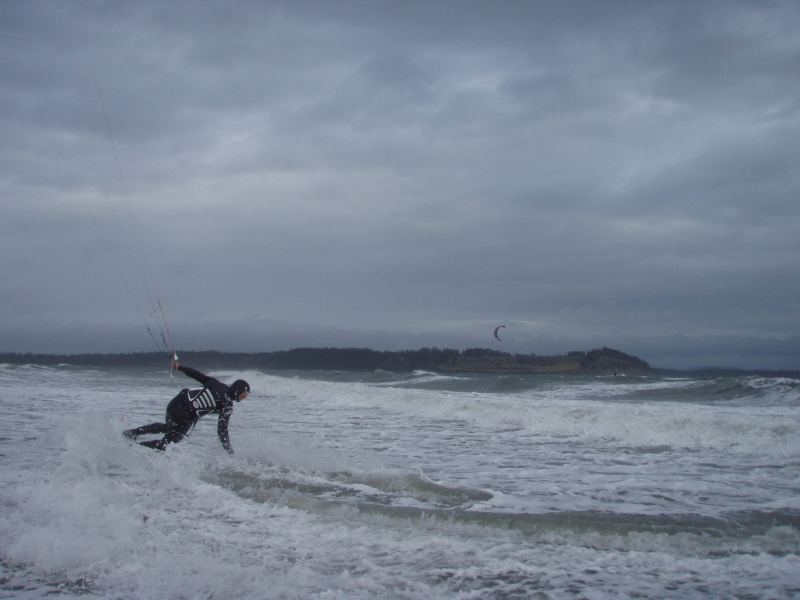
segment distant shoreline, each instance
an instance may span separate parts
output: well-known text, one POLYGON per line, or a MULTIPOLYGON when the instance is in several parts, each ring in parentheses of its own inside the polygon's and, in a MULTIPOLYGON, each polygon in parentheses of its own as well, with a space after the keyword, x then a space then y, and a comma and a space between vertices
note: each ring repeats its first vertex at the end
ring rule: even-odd
MULTIPOLYGON (((782 370, 722 368, 670 369, 654 368, 641 358, 613 349, 605 347, 587 351, 575 351, 560 355, 513 354, 482 348, 462 350, 430 348, 400 351, 378 351, 365 348, 297 348, 285 351, 240 353, 213 351, 183 351, 179 353, 181 362, 202 369, 222 368, 276 370, 323 370, 368 371, 380 370, 404 372, 423 370, 446 372, 501 374, 640 374, 711 377, 729 377, 755 375, 800 378, 800 371, 782 370)), ((64 364, 79 366, 164 367, 169 361, 164 352, 128 352, 124 353, 86 353, 64 354, 30 353, 0 353, 0 363, 17 364, 33 364, 49 366, 64 364)))
MULTIPOLYGON (((571 352, 565 355, 543 356, 532 354, 512 354, 484 348, 461 350, 430 348, 401 351, 377 351, 365 348, 296 348, 291 350, 259 353, 234 353, 211 351, 185 351, 179 353, 181 362, 204 368, 224 367, 229 368, 294 369, 368 371, 377 370, 398 371, 429 370, 445 372, 510 373, 563 373, 628 371, 633 372, 653 372, 649 364, 634 356, 609 348, 571 352)), ((165 364, 168 358, 163 352, 109 354, 89 353, 65 355, 57 354, 38 354, 0 353, 0 362, 51 365, 64 363, 79 366, 156 366, 165 364)))

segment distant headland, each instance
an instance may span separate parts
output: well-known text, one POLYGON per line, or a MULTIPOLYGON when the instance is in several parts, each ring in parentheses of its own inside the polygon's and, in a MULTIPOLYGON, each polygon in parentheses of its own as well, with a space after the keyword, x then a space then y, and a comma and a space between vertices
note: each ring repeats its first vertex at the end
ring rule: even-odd
MULTIPOLYGON (((427 370, 443 372, 550 374, 603 373, 645 373, 654 371, 643 359, 606 347, 587 351, 575 351, 562 355, 542 356, 535 354, 512 354, 484 348, 461 350, 430 348, 402 351, 379 351, 363 348, 296 348, 291 350, 259 353, 232 353, 212 351, 180 351, 181 362, 200 368, 273 369, 372 371, 376 370, 399 371, 427 370)), ((93 353, 72 355, 0 353, 0 362, 16 364, 36 364, 47 365, 68 364, 78 366, 162 366, 168 361, 164 353, 136 353, 108 354, 93 353)))

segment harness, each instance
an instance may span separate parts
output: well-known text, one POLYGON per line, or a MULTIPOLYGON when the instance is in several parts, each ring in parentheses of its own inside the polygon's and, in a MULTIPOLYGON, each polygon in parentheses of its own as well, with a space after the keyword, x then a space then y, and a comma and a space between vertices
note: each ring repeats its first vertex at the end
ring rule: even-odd
POLYGON ((198 412, 203 411, 205 415, 208 412, 213 412, 217 407, 217 402, 209 388, 204 388, 201 390, 189 390, 189 397, 192 405, 198 412))

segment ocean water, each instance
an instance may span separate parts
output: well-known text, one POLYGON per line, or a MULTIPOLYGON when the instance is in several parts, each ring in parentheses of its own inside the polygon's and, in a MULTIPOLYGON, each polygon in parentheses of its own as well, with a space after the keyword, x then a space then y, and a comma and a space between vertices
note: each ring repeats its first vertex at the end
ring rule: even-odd
POLYGON ((794 379, 447 375, 431 373, 255 372, 218 371, 210 373, 228 382, 239 375, 249 380, 254 393, 235 408, 230 431, 236 454, 228 457, 217 441, 214 416, 203 418, 189 437, 161 454, 128 442, 120 435, 124 429, 162 419, 167 400, 193 380, 153 370, 0 365, 0 598, 162 599, 333 598, 800 598, 800 381, 794 379))

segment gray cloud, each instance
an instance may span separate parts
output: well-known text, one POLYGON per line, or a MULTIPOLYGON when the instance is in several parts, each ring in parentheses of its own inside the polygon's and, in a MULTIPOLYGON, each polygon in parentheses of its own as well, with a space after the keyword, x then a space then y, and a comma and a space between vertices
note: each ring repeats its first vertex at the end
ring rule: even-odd
POLYGON ((493 323, 509 323, 507 350, 544 353, 606 344, 637 352, 656 364, 727 362, 780 368, 797 367, 798 223, 800 97, 795 70, 800 61, 800 10, 792 3, 703 2, 505 3, 274 2, 138 3, 41 1, 0 3, 0 132, 1 274, 0 350, 74 351, 127 349, 150 341, 142 332, 154 291, 166 307, 179 347, 264 350, 301 345, 489 345, 493 323))

